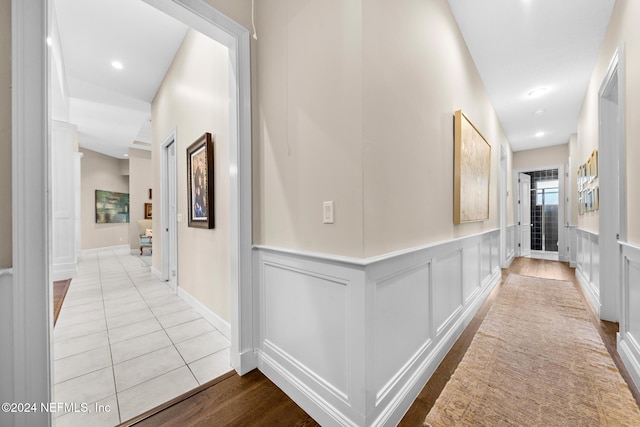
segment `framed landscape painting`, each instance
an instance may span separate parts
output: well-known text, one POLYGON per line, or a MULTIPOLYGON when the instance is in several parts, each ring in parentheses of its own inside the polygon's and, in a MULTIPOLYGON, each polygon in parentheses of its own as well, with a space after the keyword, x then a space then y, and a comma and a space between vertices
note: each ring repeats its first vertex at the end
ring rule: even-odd
POLYGON ((114 192, 103 190, 95 190, 95 216, 97 224, 118 223, 129 223, 129 193, 124 193, 114 192))
POLYGON ((212 137, 210 133, 205 133, 187 148, 187 173, 188 195, 188 226, 192 227, 209 229, 214 228, 215 224, 214 217, 214 183, 213 178, 214 146, 212 137))
POLYGON ((454 224, 458 224, 476 221, 483 221, 489 219, 489 198, 491 162, 491 146, 461 110, 457 110, 454 115, 454 224))

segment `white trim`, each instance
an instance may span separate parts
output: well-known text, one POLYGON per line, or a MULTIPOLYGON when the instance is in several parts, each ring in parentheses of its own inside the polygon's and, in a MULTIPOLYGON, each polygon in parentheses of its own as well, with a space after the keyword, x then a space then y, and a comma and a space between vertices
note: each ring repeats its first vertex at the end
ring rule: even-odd
POLYGON ((640 362, 636 355, 640 355, 640 346, 634 340, 634 344, 629 345, 629 339, 621 340, 618 334, 617 350, 636 387, 640 388, 640 362))
MULTIPOLYGON (((13 385, 14 396, 7 396, 7 400, 13 402, 52 402, 52 373, 51 340, 53 328, 50 284, 51 205, 48 185, 50 177, 50 132, 48 116, 49 103, 46 83, 49 79, 49 51, 45 42, 49 27, 49 12, 46 2, 27 2, 20 0, 11 0, 12 58, 12 174, 13 248, 13 337, 0 336, 0 340, 13 348, 14 355, 13 378, 2 378, 13 385)), ((9 414, 9 420, 3 413, 2 424, 18 426, 51 425, 51 416, 44 411, 32 414, 9 414)))
POLYGON ((252 247, 256 250, 295 256, 309 258, 341 264, 346 264, 354 266, 365 267, 373 264, 387 261, 400 256, 411 254, 418 251, 426 250, 435 248, 445 244, 455 244, 464 240, 478 237, 498 231, 500 230, 497 228, 467 236, 451 239, 453 240, 435 242, 420 246, 387 253, 369 258, 359 258, 336 255, 324 253, 313 252, 277 247, 265 245, 255 245, 252 247))
POLYGON ((599 127, 598 131, 599 147, 599 180, 600 192, 599 225, 602 267, 599 272, 600 293, 602 309, 601 316, 603 320, 619 322, 622 302, 620 291, 622 279, 620 269, 621 257, 617 240, 626 240, 626 160, 624 152, 625 148, 625 107, 624 103, 625 87, 624 73, 625 65, 624 44, 620 44, 613 56, 598 92, 598 113, 599 127))
POLYGON ((599 254, 599 235, 587 230, 576 228, 576 246, 577 258, 575 271, 575 275, 579 282, 586 296, 589 303, 598 316, 600 316, 601 306, 601 297, 599 284, 594 281, 593 266, 593 261, 599 254), (585 238, 588 242, 588 246, 584 248, 579 239, 585 238), (597 252, 594 257, 594 252, 597 252))
MULTIPOLYGON (((565 248, 568 242, 565 241, 566 237, 564 231, 565 223, 564 223, 566 203, 564 201, 567 197, 565 189, 565 163, 561 164, 554 164, 546 166, 513 170, 514 178, 514 186, 517 185, 518 175, 519 173, 532 172, 544 170, 557 169, 558 171, 558 252, 559 260, 566 261, 566 257, 562 255, 565 251, 560 249, 565 248)), ((514 212, 518 212, 517 198, 514 198, 514 212)), ((515 243, 519 243, 519 236, 515 243)), ((518 221, 519 217, 515 220, 518 221)))
POLYGON ((231 327, 230 323, 226 321, 203 304, 188 292, 182 288, 178 287, 177 292, 178 296, 180 297, 208 321, 227 338, 231 340, 231 327))
POLYGON ((2 268, 4 269, 0 269, 0 276, 7 275, 13 276, 13 269, 11 268, 2 268))
POLYGON ((239 374, 243 375, 257 367, 257 359, 246 356, 254 353, 253 335, 254 331, 252 273, 252 188, 251 123, 250 35, 248 30, 215 9, 203 0, 143 0, 158 9, 186 23, 198 31, 229 47, 230 66, 229 75, 230 105, 230 157, 229 161, 230 173, 230 230, 231 340, 231 364, 239 374))
POLYGON ((84 255, 88 255, 103 251, 108 251, 110 250, 114 251, 125 250, 126 248, 130 253, 132 249, 131 249, 129 244, 124 244, 122 245, 117 245, 105 247, 94 248, 86 249, 82 249, 81 254, 84 255))
POLYGON ((360 259, 261 246, 255 246, 256 304, 256 341, 259 369, 322 425, 396 425, 501 277, 499 250, 500 229, 366 259, 360 259), (318 358, 318 348, 325 352, 322 358, 318 358), (299 302, 295 306, 289 303, 292 298, 299 302), (312 306, 313 314, 307 315, 312 306), (403 327, 408 323, 415 327, 403 327))
POLYGON ((410 378, 401 388, 394 398, 373 423, 372 426, 381 426, 390 425, 389 420, 395 420, 394 425, 398 423, 406 413, 435 371, 477 312, 491 292, 500 281, 501 275, 499 269, 486 282, 486 286, 473 302, 465 310, 455 323, 430 352, 410 378))
POLYGON ((162 272, 156 268, 152 266, 150 267, 150 271, 157 279, 162 281, 163 279, 162 272))
MULTIPOLYGON (((636 287, 635 294, 640 283, 631 281, 629 271, 633 264, 635 270, 640 270, 640 246, 624 242, 618 242, 622 250, 621 277, 622 290, 621 295, 621 305, 620 326, 618 336, 618 344, 617 348, 623 362, 630 374, 633 381, 637 387, 640 387, 640 343, 636 340, 640 337, 634 335, 630 330, 632 325, 630 325, 630 314, 640 312, 640 301, 630 299, 631 286, 636 287)), ((637 333, 638 325, 633 325, 637 333)))
POLYGON ((499 183, 499 213, 500 235, 500 264, 503 269, 511 261, 508 261, 507 210, 507 194, 508 182, 507 153, 505 147, 500 144, 499 183))
MULTIPOLYGON (((161 175, 160 184, 161 206, 161 229, 159 233, 162 237, 161 241, 164 242, 162 250, 161 271, 161 280, 170 281, 170 269, 171 251, 173 251, 177 258, 177 247, 173 247, 167 250, 167 243, 171 240, 169 234, 169 219, 170 215, 169 188, 169 179, 167 166, 169 160, 168 149, 172 144, 176 153, 174 157, 175 164, 174 167, 177 175, 177 143, 177 129, 174 127, 164 139, 161 145, 161 160, 160 169, 161 175)), ((174 236, 173 241, 176 246, 178 241, 177 234, 177 222, 172 228, 174 236)), ((176 273, 176 281, 170 285, 175 291, 177 287, 177 271, 176 273)), ((176 190, 176 198, 177 196, 177 182, 175 182, 176 190)), ((173 202, 177 205, 177 201, 175 199, 173 202)))

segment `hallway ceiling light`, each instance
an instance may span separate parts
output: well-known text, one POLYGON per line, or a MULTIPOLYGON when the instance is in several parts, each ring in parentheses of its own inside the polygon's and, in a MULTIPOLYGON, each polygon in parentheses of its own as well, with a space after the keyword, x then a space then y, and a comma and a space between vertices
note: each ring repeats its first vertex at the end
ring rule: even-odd
POLYGON ((533 115, 537 116, 541 116, 547 111, 543 109, 540 109, 535 111, 534 110, 533 115))
POLYGON ((540 131, 536 133, 535 136, 538 137, 542 137, 546 134, 544 132, 540 131))
POLYGON ((528 93, 528 96, 533 98, 541 96, 545 94, 549 90, 546 88, 543 87, 535 89, 528 93))
POLYGON ((118 70, 122 70, 123 68, 123 64, 119 61, 113 61, 111 64, 113 68, 117 69, 118 70))

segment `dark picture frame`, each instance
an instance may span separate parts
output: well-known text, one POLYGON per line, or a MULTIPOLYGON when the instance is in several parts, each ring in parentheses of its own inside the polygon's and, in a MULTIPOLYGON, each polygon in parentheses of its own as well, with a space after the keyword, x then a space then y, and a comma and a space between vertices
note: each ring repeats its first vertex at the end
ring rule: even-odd
POLYGON ((205 133, 187 148, 187 173, 188 195, 188 226, 198 228, 211 229, 215 227, 214 212, 215 203, 214 196, 214 181, 213 177, 214 167, 214 142, 211 133, 205 133))
POLYGON ((144 219, 152 219, 152 203, 144 203, 144 219))

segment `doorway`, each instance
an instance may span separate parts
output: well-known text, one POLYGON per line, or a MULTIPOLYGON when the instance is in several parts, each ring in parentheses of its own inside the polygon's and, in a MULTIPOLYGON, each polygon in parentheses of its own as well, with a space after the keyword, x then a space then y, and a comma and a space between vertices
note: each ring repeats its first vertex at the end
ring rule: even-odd
POLYGON ((560 233, 565 216, 565 203, 560 203, 564 198, 564 166, 560 165, 532 170, 516 171, 519 192, 517 204, 519 231, 520 256, 544 259, 566 261, 563 249, 566 241, 565 233, 560 233))
MULTIPOLYGON (((50 160, 49 117, 44 106, 48 105, 48 52, 45 41, 49 33, 48 13, 52 10, 50 2, 27 3, 13 0, 12 5, 13 78, 12 93, 14 107, 12 180, 14 185, 13 222, 14 236, 13 301, 10 328, 4 328, 0 337, 14 349, 10 363, 12 375, 7 377, 6 390, 13 390, 7 401, 22 402, 53 402, 51 374, 51 342, 52 322, 48 315, 51 302, 51 291, 42 283, 50 283, 49 256, 51 252, 51 242, 48 231, 50 200, 46 199, 50 160)), ((242 375, 257 366, 252 346, 251 215, 251 191, 250 76, 249 31, 216 10, 202 0, 149 0, 150 4, 181 20, 197 21, 198 28, 230 49, 230 123, 233 130, 231 137, 230 164, 233 171, 231 179, 231 233, 235 242, 232 249, 231 296, 231 364, 242 375)), ((51 415, 43 412, 31 419, 44 426, 50 424, 51 415)), ((14 420, 24 419, 18 414, 14 420)))
POLYGON ((626 241, 625 172, 624 143, 624 78, 620 78, 623 71, 623 48, 619 47, 612 60, 599 92, 599 184, 600 188, 599 231, 600 272, 599 276, 600 296, 600 317, 604 320, 616 322, 620 321, 621 301, 621 251, 618 241, 626 241))
POLYGON ((161 220, 163 248, 162 255, 162 279, 168 282, 169 286, 175 291, 177 291, 177 258, 178 254, 177 241, 177 183, 176 132, 175 129, 165 138, 161 148, 162 152, 161 167, 162 205, 161 209, 162 215, 161 220))

